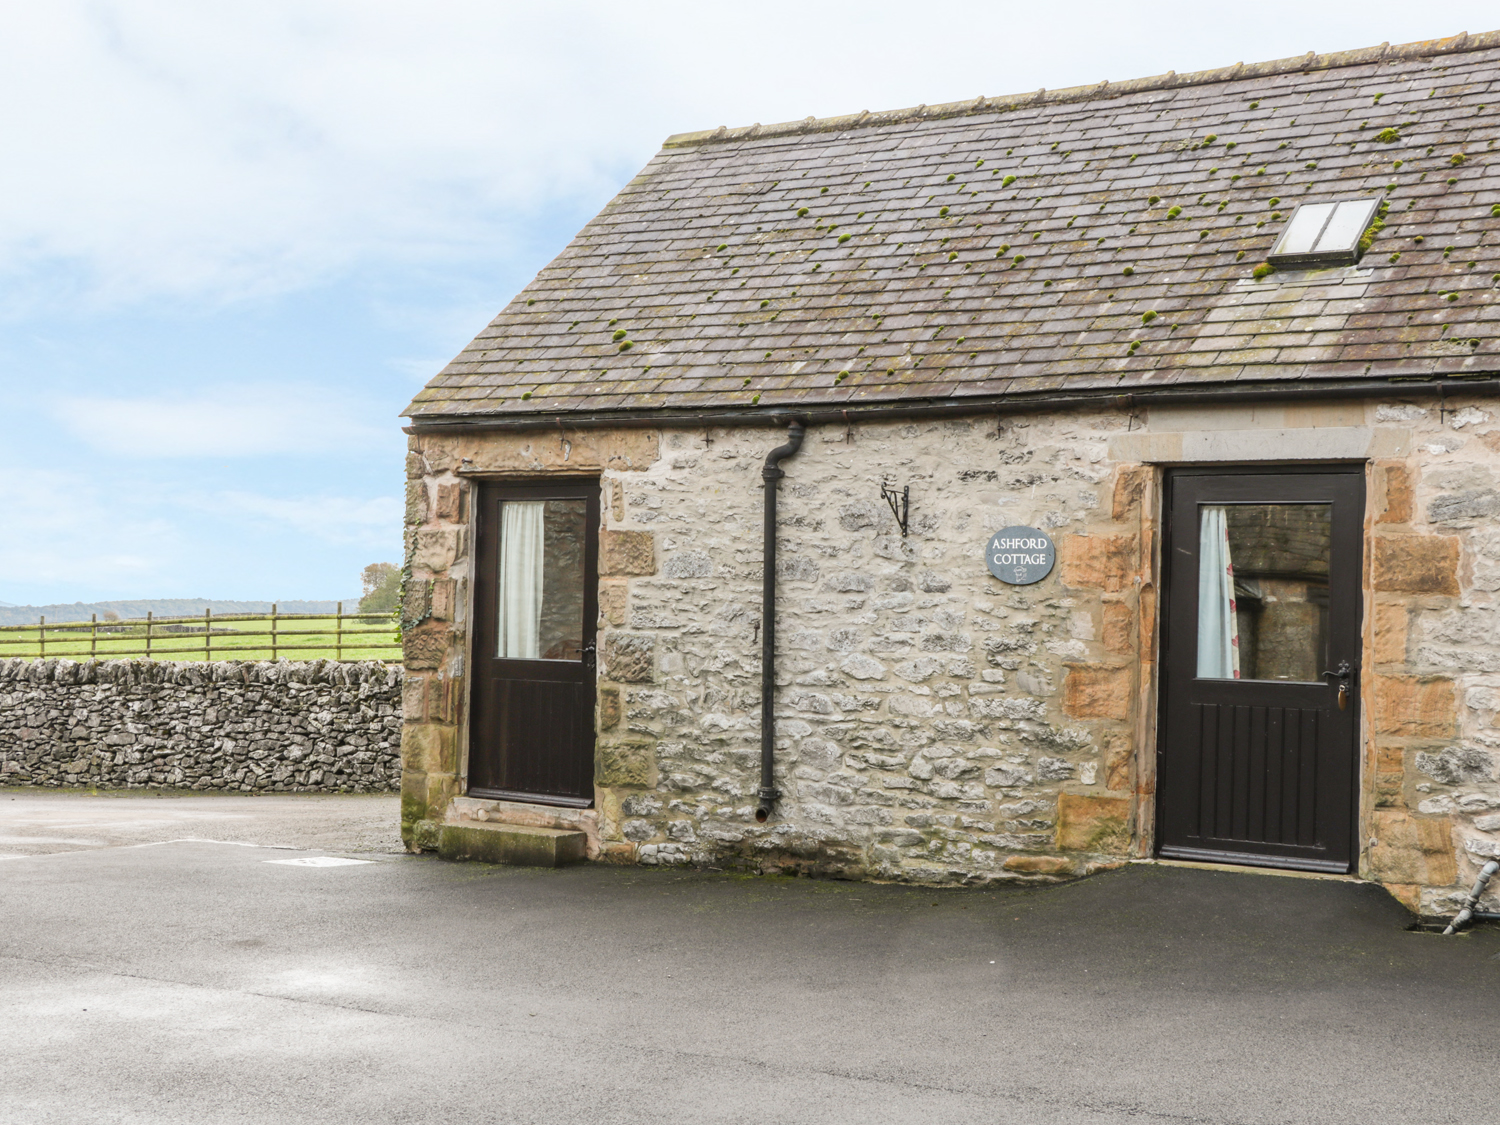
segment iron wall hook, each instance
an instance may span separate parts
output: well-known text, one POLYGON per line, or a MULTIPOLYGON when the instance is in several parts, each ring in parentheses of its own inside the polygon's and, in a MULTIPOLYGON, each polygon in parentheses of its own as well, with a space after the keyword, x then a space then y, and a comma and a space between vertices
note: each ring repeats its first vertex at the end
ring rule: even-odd
POLYGON ((904 539, 908 534, 909 502, 909 485, 904 487, 899 493, 882 482, 881 489, 881 494, 890 507, 904 539))

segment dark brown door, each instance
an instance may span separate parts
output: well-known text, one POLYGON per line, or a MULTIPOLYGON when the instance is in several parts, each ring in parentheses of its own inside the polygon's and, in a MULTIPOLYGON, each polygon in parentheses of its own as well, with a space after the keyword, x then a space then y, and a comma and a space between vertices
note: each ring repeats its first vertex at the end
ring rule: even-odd
POLYGON ((593 804, 595 657, 597 595, 598 481, 592 480, 530 485, 481 484, 476 505, 477 562, 470 729, 469 794, 577 807, 593 804))
POLYGON ((1177 470, 1168 476, 1165 576, 1167 595, 1160 664, 1163 690, 1158 779, 1159 853, 1163 857, 1340 872, 1349 871, 1353 860, 1364 484, 1360 468, 1310 471, 1177 470))

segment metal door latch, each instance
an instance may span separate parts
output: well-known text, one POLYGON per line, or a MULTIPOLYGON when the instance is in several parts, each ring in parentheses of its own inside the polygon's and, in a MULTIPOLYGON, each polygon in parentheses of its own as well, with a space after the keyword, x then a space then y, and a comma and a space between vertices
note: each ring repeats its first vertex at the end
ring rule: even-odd
POLYGON ((1337 681, 1338 694, 1337 699, 1338 707, 1342 711, 1347 709, 1350 694, 1353 671, 1351 664, 1347 660, 1341 662, 1335 671, 1325 671, 1320 675, 1326 679, 1330 677, 1337 681))

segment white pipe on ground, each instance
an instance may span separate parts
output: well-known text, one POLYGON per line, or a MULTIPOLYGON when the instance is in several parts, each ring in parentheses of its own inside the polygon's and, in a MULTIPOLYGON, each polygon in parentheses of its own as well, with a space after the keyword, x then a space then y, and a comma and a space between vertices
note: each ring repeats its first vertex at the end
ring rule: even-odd
POLYGON ((1444 936, 1453 935, 1455 931, 1474 916, 1474 907, 1491 879, 1500 869, 1500 861, 1490 860, 1482 868, 1461 909, 1443 932, 1444 936))

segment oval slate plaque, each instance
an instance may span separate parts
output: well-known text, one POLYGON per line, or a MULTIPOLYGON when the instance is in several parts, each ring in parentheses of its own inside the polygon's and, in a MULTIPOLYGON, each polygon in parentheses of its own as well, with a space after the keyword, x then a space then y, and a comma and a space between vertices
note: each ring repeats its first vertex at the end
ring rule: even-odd
POLYGON ((1035 583, 1046 577, 1051 571, 1055 561, 1055 545, 1046 533, 1034 527, 1010 526, 999 531, 992 536, 986 547, 986 562, 989 570, 997 578, 1009 584, 1024 585, 1035 583))

